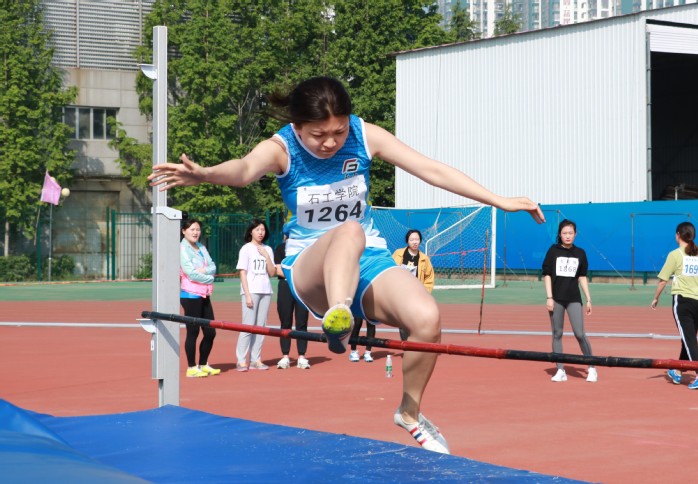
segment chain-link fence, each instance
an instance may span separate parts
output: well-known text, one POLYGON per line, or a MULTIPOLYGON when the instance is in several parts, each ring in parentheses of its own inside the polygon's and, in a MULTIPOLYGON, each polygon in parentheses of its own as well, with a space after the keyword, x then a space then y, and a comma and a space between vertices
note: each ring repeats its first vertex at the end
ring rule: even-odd
MULTIPOLYGON (((150 213, 129 213, 110 210, 107 216, 106 239, 106 278, 112 280, 121 279, 142 279, 152 277, 152 217, 150 213)), ((239 251, 245 243, 243 239, 245 230, 254 216, 246 213, 231 213, 212 212, 208 213, 188 213, 186 217, 201 220, 203 232, 201 241, 207 248, 217 266, 217 272, 221 275, 234 273, 239 251)), ((266 211, 263 217, 270 231, 270 237, 266 244, 274 247, 281 242, 284 214, 282 210, 266 211)))

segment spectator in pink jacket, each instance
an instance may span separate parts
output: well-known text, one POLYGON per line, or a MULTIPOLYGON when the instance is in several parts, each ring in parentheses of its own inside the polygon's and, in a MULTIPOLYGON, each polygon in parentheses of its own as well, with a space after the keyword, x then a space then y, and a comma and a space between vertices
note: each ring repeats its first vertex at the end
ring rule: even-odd
MULTIPOLYGON (((201 222, 195 219, 188 219, 183 221, 181 231, 182 237, 180 245, 180 302, 186 316, 210 319, 214 319, 214 315, 210 297, 213 291, 213 284, 216 267, 204 245, 199 242, 201 234, 201 222)), ((219 374, 221 370, 212 367, 208 364, 208 360, 216 333, 215 328, 204 327, 191 323, 186 323, 186 332, 185 349, 188 365, 185 377, 205 377, 219 374), (200 328, 203 333, 203 337, 199 349, 199 365, 196 364, 196 343, 200 328)))

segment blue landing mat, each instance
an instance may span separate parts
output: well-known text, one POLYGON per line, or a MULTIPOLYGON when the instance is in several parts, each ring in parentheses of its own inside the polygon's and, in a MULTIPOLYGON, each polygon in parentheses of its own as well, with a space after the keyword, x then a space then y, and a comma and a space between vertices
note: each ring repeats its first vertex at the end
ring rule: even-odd
POLYGON ((56 417, 26 411, 0 399, 0 475, 3 483, 53 482, 88 483, 132 483, 148 481, 161 483, 226 482, 263 483, 297 481, 306 483, 347 482, 431 482, 572 483, 577 481, 482 463, 464 458, 439 454, 391 443, 224 417, 173 406, 138 412, 98 416, 56 417))

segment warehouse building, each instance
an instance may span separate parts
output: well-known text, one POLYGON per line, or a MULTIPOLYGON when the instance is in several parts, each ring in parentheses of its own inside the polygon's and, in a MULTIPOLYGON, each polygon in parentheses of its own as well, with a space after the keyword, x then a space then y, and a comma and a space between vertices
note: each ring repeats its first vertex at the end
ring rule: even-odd
MULTIPOLYGON (((543 204, 630 202, 691 197, 698 185, 698 95, 698 5, 692 4, 483 40, 397 53, 397 134, 402 140, 431 157, 457 167, 496 192, 509 196, 525 194, 543 204)), ((428 188, 413 176, 399 170, 396 175, 396 207, 409 208, 461 205, 464 199, 441 190, 428 188)))

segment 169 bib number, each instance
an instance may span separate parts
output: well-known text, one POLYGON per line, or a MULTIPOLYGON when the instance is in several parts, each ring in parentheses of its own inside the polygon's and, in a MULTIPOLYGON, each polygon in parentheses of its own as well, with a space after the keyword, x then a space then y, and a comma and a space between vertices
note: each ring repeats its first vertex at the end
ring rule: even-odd
POLYGON ((698 256, 683 256, 683 275, 691 277, 698 277, 698 256))

